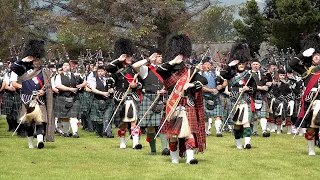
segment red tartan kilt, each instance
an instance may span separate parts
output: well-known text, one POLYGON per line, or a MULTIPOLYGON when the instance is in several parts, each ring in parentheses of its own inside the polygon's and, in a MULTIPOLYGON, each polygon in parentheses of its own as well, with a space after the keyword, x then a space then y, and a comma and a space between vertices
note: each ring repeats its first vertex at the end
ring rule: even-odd
POLYGON ((171 135, 179 135, 182 124, 182 118, 173 118, 175 119, 171 119, 169 123, 168 121, 168 131, 167 133, 171 135))
MULTIPOLYGON (((188 106, 186 102, 187 102, 186 98, 181 98, 180 102, 179 102, 178 106, 183 106, 185 107, 187 112, 187 116, 191 132, 195 134, 199 132, 198 122, 197 119, 196 109, 197 108, 188 106)), ((164 134, 167 133, 174 135, 178 135, 176 133, 178 132, 179 135, 181 124, 181 122, 179 127, 179 124, 173 119, 169 122, 167 121, 163 127, 160 132, 164 134)), ((162 117, 161 124, 162 125, 165 119, 165 112, 162 117)))

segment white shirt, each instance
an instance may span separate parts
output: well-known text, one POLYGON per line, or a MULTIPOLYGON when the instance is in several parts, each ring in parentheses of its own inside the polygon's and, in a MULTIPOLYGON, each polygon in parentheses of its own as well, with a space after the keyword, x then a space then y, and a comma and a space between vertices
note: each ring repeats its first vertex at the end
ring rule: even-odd
POLYGON ((18 80, 18 75, 14 72, 12 70, 10 78, 11 83, 13 81, 17 82, 18 80))
MULTIPOLYGON (((139 74, 142 79, 145 79, 148 75, 148 66, 144 65, 140 67, 139 72, 140 70, 139 74)), ((152 64, 151 65, 155 67, 157 66, 153 64, 152 64)))
POLYGON ((6 73, 4 77, 4 80, 9 87, 13 87, 11 82, 14 81, 18 82, 16 81, 18 81, 18 76, 15 72, 11 71, 10 76, 9 78, 9 75, 8 77, 9 73, 6 73))
MULTIPOLYGON (((60 86, 58 85, 62 85, 61 79, 61 75, 59 73, 56 77, 55 83, 55 87, 60 86)), ((71 77, 71 73, 69 71, 68 73, 64 72, 63 72, 65 76, 69 77, 68 76, 67 74, 69 74, 71 77)))
POLYGON ((51 79, 51 86, 52 88, 56 88, 55 80, 57 75, 55 77, 54 75, 51 79))
POLYGON ((94 72, 90 72, 90 73, 87 77, 87 81, 89 86, 92 88, 96 88, 96 79, 93 73, 94 72))

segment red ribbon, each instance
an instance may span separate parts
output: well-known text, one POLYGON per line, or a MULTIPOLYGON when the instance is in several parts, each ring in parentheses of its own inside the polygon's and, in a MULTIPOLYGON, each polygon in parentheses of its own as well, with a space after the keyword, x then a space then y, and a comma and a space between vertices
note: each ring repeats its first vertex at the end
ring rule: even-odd
MULTIPOLYGON (((133 80, 134 79, 131 74, 126 74, 126 77, 129 83, 131 83, 133 80)), ((142 92, 139 90, 137 90, 138 95, 139 93, 140 98, 140 102, 142 102, 142 92)))
POLYGON ((157 77, 162 83, 164 82, 163 78, 156 72, 156 68, 152 65, 149 65, 148 67, 157 77))

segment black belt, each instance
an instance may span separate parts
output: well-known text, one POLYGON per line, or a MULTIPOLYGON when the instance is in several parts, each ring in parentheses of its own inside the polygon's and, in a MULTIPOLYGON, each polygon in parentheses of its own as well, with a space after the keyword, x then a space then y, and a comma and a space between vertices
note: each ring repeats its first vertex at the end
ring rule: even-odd
POLYGON ((22 91, 22 94, 34 95, 38 95, 36 94, 40 91, 22 91))

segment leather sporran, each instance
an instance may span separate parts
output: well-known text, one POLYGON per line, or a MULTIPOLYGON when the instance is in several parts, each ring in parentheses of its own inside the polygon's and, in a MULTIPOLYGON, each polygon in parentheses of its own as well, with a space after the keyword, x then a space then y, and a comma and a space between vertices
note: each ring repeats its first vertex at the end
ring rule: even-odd
POLYGON ((256 110, 260 110, 262 107, 262 100, 254 100, 254 105, 256 110))
POLYGON ((107 107, 106 101, 102 100, 99 100, 98 103, 98 108, 100 111, 104 111, 107 107))
POLYGON ((66 101, 65 108, 67 108, 68 109, 72 107, 74 103, 74 101, 73 97, 65 97, 65 103, 66 101))
POLYGON ((160 113, 164 108, 164 102, 161 100, 159 101, 153 105, 152 110, 154 113, 160 113))
POLYGON ((214 99, 210 99, 206 100, 206 102, 205 107, 209 110, 213 110, 215 108, 216 104, 214 99))

